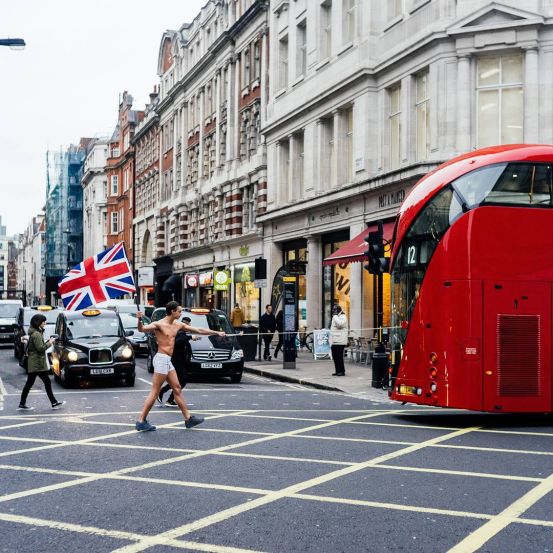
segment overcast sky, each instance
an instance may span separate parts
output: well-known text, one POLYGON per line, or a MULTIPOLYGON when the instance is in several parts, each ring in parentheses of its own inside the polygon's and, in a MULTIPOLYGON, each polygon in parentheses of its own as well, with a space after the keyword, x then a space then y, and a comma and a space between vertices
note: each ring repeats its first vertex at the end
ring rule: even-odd
POLYGON ((45 151, 78 142, 80 137, 111 133, 116 125, 119 94, 126 90, 134 96, 134 109, 143 109, 153 86, 158 83, 157 60, 161 36, 166 29, 177 29, 194 18, 207 0, 98 0, 91 2, 76 0, 21 0, 9 2, 1 1, 0 38, 23 38, 27 44, 25 51, 14 51, 6 47, 0 47, 0 215, 9 235, 22 232, 33 216, 40 212, 45 203, 46 185, 45 151))

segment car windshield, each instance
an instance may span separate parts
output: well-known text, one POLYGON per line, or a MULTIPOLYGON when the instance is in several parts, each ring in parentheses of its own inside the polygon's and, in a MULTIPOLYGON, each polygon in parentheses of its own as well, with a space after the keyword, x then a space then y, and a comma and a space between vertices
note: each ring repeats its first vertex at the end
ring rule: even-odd
POLYGON ((186 312, 182 315, 191 319, 190 326, 198 328, 202 328, 225 332, 227 334, 233 334, 234 331, 230 324, 227 316, 223 313, 197 314, 186 312))
MULTIPOLYGON (((124 328, 127 329, 137 329, 138 325, 138 320, 135 314, 127 313, 120 313, 120 317, 124 328)), ((150 324, 150 320, 144 316, 143 318, 143 322, 145 325, 150 324)))
POLYGON ((33 316, 38 314, 42 315, 46 317, 46 324, 48 325, 55 324, 59 313, 60 312, 56 309, 41 311, 34 309, 25 309, 24 312, 24 326, 28 326, 33 316))
POLYGON ((0 304, 0 318, 15 318, 17 314, 18 310, 20 306, 17 304, 0 304))
POLYGON ((99 337, 121 337, 122 333, 119 321, 116 317, 85 317, 77 319, 67 320, 67 335, 68 339, 79 339, 99 337))

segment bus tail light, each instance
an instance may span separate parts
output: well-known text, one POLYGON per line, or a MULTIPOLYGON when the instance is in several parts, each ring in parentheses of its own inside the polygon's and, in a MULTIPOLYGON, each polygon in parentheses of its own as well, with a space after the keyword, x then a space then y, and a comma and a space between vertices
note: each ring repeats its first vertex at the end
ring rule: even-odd
POLYGON ((433 352, 429 354, 430 361, 432 364, 436 364, 438 357, 436 353, 433 352))
POLYGON ((438 376, 437 375, 438 371, 437 371, 436 367, 430 367, 429 373, 430 371, 430 377, 434 379, 438 376))
POLYGON ((407 330, 409 327, 409 322, 404 320, 402 321, 401 322, 401 327, 402 329, 407 330))

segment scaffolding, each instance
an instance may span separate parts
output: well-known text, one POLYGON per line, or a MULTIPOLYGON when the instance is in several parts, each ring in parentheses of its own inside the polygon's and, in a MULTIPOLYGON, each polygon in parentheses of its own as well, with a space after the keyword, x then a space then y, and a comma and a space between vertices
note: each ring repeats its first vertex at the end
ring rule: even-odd
POLYGON ((86 153, 86 149, 89 139, 81 139, 79 146, 71 145, 65 150, 61 147, 59 151, 46 151, 47 177, 46 216, 46 257, 45 262, 46 292, 47 298, 51 299, 52 292, 57 292, 57 284, 60 278, 66 274, 70 268, 82 261, 83 245, 83 194, 81 180, 86 153))

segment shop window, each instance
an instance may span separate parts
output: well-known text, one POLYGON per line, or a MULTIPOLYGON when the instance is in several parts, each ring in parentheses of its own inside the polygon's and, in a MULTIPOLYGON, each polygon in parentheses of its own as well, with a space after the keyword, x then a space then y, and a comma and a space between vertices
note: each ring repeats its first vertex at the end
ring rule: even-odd
POLYGON ((255 262, 239 264, 234 266, 234 279, 235 303, 238 303, 245 315, 246 323, 259 324, 259 300, 260 302, 259 289, 254 288, 255 266, 255 262))
MULTIPOLYGON (((344 310, 349 322, 351 305, 350 296, 350 263, 341 263, 341 264, 326 266, 323 269, 323 323, 325 327, 329 327, 331 320, 331 312, 332 306, 338 304, 344 310)), ((349 242, 349 239, 324 244, 324 258, 328 257, 344 245, 349 242)))

